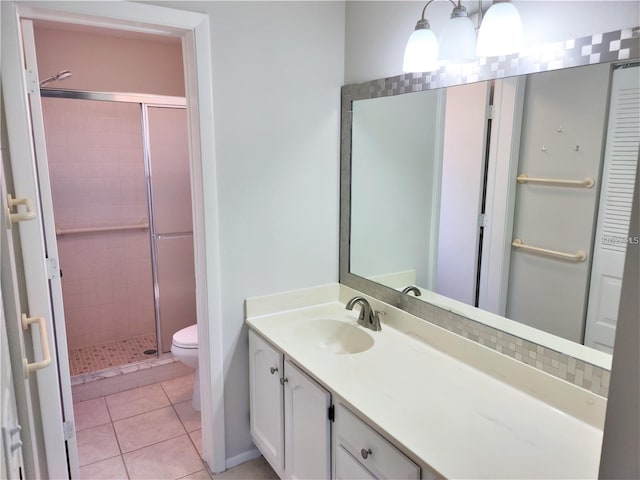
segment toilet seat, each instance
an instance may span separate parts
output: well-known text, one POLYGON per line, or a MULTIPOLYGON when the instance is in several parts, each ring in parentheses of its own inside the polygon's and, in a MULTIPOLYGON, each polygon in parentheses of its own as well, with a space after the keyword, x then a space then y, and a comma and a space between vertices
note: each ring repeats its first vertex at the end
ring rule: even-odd
POLYGON ((197 349, 198 345, 197 324, 183 328, 173 335, 172 342, 173 345, 179 348, 186 349, 197 349))

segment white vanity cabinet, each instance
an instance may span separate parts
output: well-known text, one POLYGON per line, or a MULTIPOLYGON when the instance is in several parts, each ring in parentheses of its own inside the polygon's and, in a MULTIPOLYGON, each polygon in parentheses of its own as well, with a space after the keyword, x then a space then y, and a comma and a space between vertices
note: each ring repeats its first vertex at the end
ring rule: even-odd
POLYGON ((277 473, 281 476, 284 469, 284 396, 283 388, 280 382, 284 368, 283 355, 252 331, 249 331, 250 371, 250 428, 253 440, 255 444, 277 473))
POLYGON ((329 408, 331 404, 331 394, 289 361, 285 361, 283 354, 269 344, 254 332, 249 330, 250 370, 250 386, 251 432, 255 444, 281 478, 300 479, 331 479, 330 431, 329 408))
POLYGON ((420 467, 343 405, 339 403, 335 406, 334 443, 334 479, 339 480, 366 479, 421 479, 420 467))
POLYGON ((293 479, 331 479, 330 432, 329 408, 331 405, 331 394, 287 360, 285 364, 284 390, 285 400, 285 472, 287 477, 293 479))

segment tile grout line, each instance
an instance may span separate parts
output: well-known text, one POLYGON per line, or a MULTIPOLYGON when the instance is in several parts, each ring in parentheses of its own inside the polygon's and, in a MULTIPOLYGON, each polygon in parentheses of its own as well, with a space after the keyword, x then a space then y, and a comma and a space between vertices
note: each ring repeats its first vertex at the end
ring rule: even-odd
MULTIPOLYGON (((175 413, 182 425, 187 434, 188 439, 195 450, 202 464, 204 470, 208 470, 207 469, 201 454, 196 445, 191 434, 194 432, 189 432, 184 422, 176 408, 177 403, 175 403, 169 398, 172 407, 175 413)), ((165 382, 160 382, 160 384, 167 397, 170 397, 167 393, 163 384, 165 382)), ((202 427, 200 420, 200 428, 198 429, 201 433, 202 427)), ((190 400, 185 400, 178 403, 185 403, 190 400)), ((198 472, 193 472, 186 475, 190 475, 198 472)))
MULTIPOLYGON (((168 438, 138 448, 125 453, 127 454, 131 453, 182 437, 186 435, 190 445, 194 450, 199 461, 198 469, 176 478, 176 480, 204 471, 210 476, 208 469, 191 435, 185 422, 180 415, 176 407, 180 404, 186 403, 193 398, 173 401, 169 394, 167 388, 163 385, 166 381, 156 382, 159 386, 164 398, 168 403, 163 406, 118 419, 114 420, 112 409, 107 399, 122 392, 101 396, 100 407, 106 409, 107 420, 104 424, 88 427, 82 430, 76 430, 76 433, 94 428, 110 425, 110 429, 115 438, 119 454, 83 465, 82 467, 93 465, 108 460, 119 458, 124 469, 127 479, 131 479, 129 468, 125 460, 125 455, 121 441, 115 426, 116 423, 127 420, 164 409, 170 406, 173 413, 176 416, 181 427, 181 432, 168 438)), ((202 427, 200 419, 199 428, 193 431, 201 431, 202 427)), ((135 390, 142 387, 135 387, 128 390, 135 390)), ((181 398, 177 394, 176 399, 181 398)))
MULTIPOLYGON (((181 402, 174 403, 170 397, 169 400, 174 411, 182 425, 187 434, 187 437, 195 450, 200 460, 201 464, 203 468, 197 471, 205 470, 209 476, 208 469, 200 452, 196 445, 192 436, 193 432, 189 432, 183 420, 180 416, 175 406, 179 403, 185 403, 193 399, 193 395, 190 400, 188 399, 181 402)), ((161 387, 167 396, 169 397, 163 384, 165 382, 160 382, 161 387)), ((202 428, 201 421, 200 422, 200 427, 197 431, 201 432, 202 428)), ((193 472, 180 478, 183 478, 187 476, 198 472, 193 472)))

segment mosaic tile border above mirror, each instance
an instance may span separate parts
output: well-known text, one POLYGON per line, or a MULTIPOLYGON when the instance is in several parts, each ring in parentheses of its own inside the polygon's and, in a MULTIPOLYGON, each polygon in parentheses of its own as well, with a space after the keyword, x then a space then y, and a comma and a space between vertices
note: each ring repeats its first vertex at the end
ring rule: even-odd
POLYGON ((345 96, 352 100, 389 96, 463 84, 580 66, 636 59, 640 58, 640 26, 632 29, 626 29, 583 37, 576 39, 542 45, 519 54, 496 57, 480 58, 477 63, 464 66, 450 66, 441 68, 434 72, 410 73, 363 83, 344 86, 342 91, 343 101, 345 96))
POLYGON ((450 331, 603 397, 608 397, 610 374, 608 370, 527 340, 502 331, 420 300, 353 274, 349 273, 350 255, 350 234, 351 168, 351 119, 352 101, 357 100, 395 95, 444 87, 579 66, 636 59, 640 58, 640 26, 541 46, 523 53, 501 57, 483 58, 478 63, 462 67, 445 67, 435 72, 406 74, 359 84, 347 85, 342 88, 341 129, 341 188, 340 237, 340 282, 404 310, 450 331))

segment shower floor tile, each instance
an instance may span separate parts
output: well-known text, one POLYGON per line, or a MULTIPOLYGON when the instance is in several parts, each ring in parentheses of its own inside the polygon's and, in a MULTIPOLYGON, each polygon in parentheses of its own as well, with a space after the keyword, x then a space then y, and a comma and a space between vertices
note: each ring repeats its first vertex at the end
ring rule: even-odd
POLYGON ((69 350, 69 359, 71 375, 73 376, 92 372, 113 367, 146 360, 155 357, 155 353, 151 355, 144 354, 144 350, 154 350, 157 348, 155 334, 148 334, 120 340, 103 343, 69 350))

